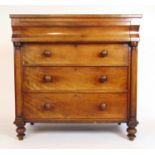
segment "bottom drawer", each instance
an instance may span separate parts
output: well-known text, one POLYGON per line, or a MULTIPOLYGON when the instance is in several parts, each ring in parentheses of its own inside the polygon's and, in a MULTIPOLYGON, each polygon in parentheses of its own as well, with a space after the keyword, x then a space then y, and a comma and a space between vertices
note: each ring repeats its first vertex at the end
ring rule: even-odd
POLYGON ((95 120, 102 119, 113 119, 117 120, 122 119, 126 120, 127 118, 127 94, 123 93, 115 94, 110 94, 104 93, 106 94, 98 93, 28 93, 24 95, 24 116, 27 121, 36 120, 69 120, 80 120, 84 119, 87 120, 91 119, 95 120))

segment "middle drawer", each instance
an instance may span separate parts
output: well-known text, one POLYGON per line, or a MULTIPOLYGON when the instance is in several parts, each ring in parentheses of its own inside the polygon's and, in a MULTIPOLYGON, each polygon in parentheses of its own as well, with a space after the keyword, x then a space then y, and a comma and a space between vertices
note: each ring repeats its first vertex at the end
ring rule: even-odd
POLYGON ((127 67, 25 67, 24 70, 24 90, 27 91, 61 91, 59 90, 70 91, 96 91, 115 92, 122 92, 127 91, 127 71, 128 71, 127 67))

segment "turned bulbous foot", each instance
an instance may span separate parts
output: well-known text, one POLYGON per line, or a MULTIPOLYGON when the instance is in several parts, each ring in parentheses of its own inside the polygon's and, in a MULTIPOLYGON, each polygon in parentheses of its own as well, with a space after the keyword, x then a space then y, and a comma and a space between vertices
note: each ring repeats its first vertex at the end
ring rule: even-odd
POLYGON ((14 123, 17 127, 16 132, 17 132, 17 136, 19 140, 23 140, 23 139, 25 135, 26 128, 25 127, 25 122, 23 118, 21 117, 17 117, 14 123))
POLYGON ((136 127, 138 123, 137 121, 130 121, 132 122, 128 122, 127 126, 128 124, 127 132, 129 133, 127 135, 129 139, 129 140, 133 141, 136 137, 136 133, 137 133, 136 127))
POLYGON ((19 140, 23 140, 23 139, 25 135, 25 129, 26 131, 25 127, 18 127, 16 131, 17 131, 17 136, 19 140))
POLYGON ((129 140, 133 141, 136 137, 136 135, 135 135, 137 132, 136 128, 128 127, 130 128, 127 128, 128 135, 127 135, 129 139, 129 140))
POLYGON ((30 125, 34 125, 34 123, 32 122, 30 122, 30 125))

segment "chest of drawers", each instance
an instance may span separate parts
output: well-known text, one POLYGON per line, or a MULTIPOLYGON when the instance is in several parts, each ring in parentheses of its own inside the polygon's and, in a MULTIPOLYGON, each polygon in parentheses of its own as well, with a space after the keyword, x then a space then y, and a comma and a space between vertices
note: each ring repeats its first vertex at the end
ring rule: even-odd
POLYGON ((15 123, 17 127, 18 138, 22 140, 25 134, 25 124, 29 122, 32 124, 36 122, 43 123, 49 122, 82 123, 119 123, 123 122, 128 124, 127 130, 129 139, 133 140, 135 137, 137 121, 136 114, 136 99, 137 67, 137 47, 139 39, 139 20, 142 15, 11 15, 12 27, 13 32, 12 39, 14 44, 15 58, 15 85, 16 107, 16 112, 15 123))

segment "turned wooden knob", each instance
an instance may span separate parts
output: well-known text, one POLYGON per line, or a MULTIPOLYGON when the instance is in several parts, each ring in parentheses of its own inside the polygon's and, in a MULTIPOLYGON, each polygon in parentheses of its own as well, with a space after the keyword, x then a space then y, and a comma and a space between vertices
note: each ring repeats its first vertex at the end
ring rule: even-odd
POLYGON ((44 56, 47 57, 51 57, 52 53, 51 51, 47 50, 46 49, 43 53, 44 56))
POLYGON ((99 57, 106 57, 108 55, 108 51, 106 50, 102 50, 104 51, 101 51, 99 55, 101 56, 99 57))
POLYGON ((48 103, 46 103, 43 105, 43 109, 47 111, 51 110, 53 108, 52 104, 48 103))
POLYGON ((106 109, 107 105, 105 103, 101 103, 99 106, 100 110, 104 111, 106 109))
POLYGON ((107 81, 107 76, 103 75, 99 78, 99 80, 102 84, 103 83, 107 81))
POLYGON ((52 76, 48 75, 45 75, 43 78, 44 82, 52 82, 52 76))

